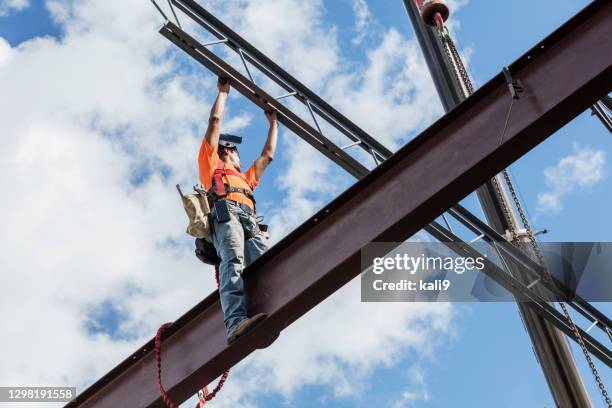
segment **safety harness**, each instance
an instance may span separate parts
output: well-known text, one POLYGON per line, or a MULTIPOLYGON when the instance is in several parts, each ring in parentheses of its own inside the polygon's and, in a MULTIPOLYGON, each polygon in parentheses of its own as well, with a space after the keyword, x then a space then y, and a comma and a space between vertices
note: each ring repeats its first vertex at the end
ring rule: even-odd
POLYGON ((225 162, 219 161, 213 175, 213 186, 207 193, 211 201, 216 201, 220 199, 224 199, 229 193, 241 193, 251 200, 255 209, 255 203, 256 203, 253 191, 253 187, 243 174, 232 168, 225 168, 225 162), (236 176, 240 178, 249 186, 249 190, 245 189, 233 187, 228 184, 223 182, 223 177, 228 175, 236 176))

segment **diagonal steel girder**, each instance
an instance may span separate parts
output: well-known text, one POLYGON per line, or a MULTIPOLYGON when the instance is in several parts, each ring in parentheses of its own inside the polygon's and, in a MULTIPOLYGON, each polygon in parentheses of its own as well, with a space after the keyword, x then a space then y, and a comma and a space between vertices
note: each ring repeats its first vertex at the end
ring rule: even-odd
MULTIPOLYGON (((514 103, 504 137, 500 135, 511 101, 503 75, 497 75, 474 94, 282 240, 245 270, 245 281, 250 310, 265 311, 271 316, 250 334, 230 347, 226 347, 222 315, 215 292, 171 325, 163 344, 164 364, 163 382, 177 403, 184 400, 256 349, 270 335, 283 329, 361 272, 359 250, 372 241, 403 241, 499 171, 520 157, 587 108, 612 89, 612 4, 606 1, 596 1, 509 67, 514 77, 521 80, 526 91, 514 103)), ((150 342, 77 397, 69 406, 132 407, 163 407, 155 381, 155 363, 150 342)))
MULTIPOLYGON (((160 30, 163 35, 197 61, 220 77, 230 78, 235 89, 263 110, 273 108, 278 111, 280 121, 300 137, 350 174, 361 180, 369 171, 351 156, 289 109, 253 82, 251 78, 242 74, 202 44, 174 24, 169 23, 160 30)), ((345 136, 358 139, 361 148, 369 152, 375 152, 380 159, 385 160, 393 154, 381 144, 373 145, 376 140, 349 120, 340 114, 313 92, 281 68, 233 31, 192 0, 172 0, 179 8, 237 52, 271 79, 279 84, 285 84, 303 97, 297 99, 310 106, 318 113, 323 112, 321 116, 331 125, 337 128, 346 130, 345 136)), ((602 323, 601 313, 591 306, 593 313, 584 313, 582 305, 577 304, 577 297, 567 302, 592 322, 597 322, 597 327, 608 333, 610 329, 602 323)), ((485 228, 487 224, 466 220, 463 216, 455 219, 469 229, 477 228, 476 234, 491 238, 491 229, 485 228)), ((544 278, 542 285, 553 292, 558 285, 549 284, 544 278)), ((531 272, 536 271, 536 278, 543 277, 544 271, 540 268, 530 268, 531 272)), ((438 230, 438 226, 431 224, 423 228, 430 233, 438 230)), ((468 211, 457 204, 449 209, 449 215, 453 209, 461 212, 468 211)), ((474 215, 469 213, 469 218, 474 219, 474 215)), ((489 182, 486 188, 493 188, 489 182)))

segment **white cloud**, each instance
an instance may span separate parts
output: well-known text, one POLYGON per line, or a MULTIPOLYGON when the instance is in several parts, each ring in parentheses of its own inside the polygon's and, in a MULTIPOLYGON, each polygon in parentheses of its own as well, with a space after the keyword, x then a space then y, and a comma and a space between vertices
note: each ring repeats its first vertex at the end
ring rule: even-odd
POLYGON ((469 2, 468 0, 447 0, 447 3, 451 11, 451 13, 455 12, 462 8, 466 6, 469 2))
POLYGON ((0 0, 0 16, 4 16, 8 15, 11 11, 19 11, 24 9, 29 6, 29 0, 0 0))
POLYGON ((538 194, 538 211, 544 212, 545 211, 557 212, 561 210, 563 206, 562 200, 574 191, 578 189, 584 190, 595 185, 601 181, 606 177, 606 159, 605 152, 601 150, 596 150, 589 147, 581 147, 576 143, 573 147, 574 153, 560 159, 555 166, 546 168, 544 171, 545 182, 547 189, 543 192, 538 194))
POLYGON ((4 38, 0 37, 0 67, 1 67, 6 64, 7 64, 11 57, 12 53, 12 49, 10 45, 4 38))
MULTIPOLYGON (((3 273, 0 300, 2 343, 0 361, 14 369, 0 374, 0 383, 7 385, 64 383, 82 386, 98 378, 153 335, 158 324, 176 318, 213 289, 212 271, 196 261, 184 233, 185 219, 173 184, 191 185, 195 178, 195 160, 215 87, 215 78, 182 64, 188 60, 155 31, 160 19, 149 3, 118 0, 65 2, 54 0, 46 4, 65 35, 60 39, 36 38, 13 49, 0 40, 0 87, 3 93, 0 111, 0 167, 5 175, 0 181, 5 198, 0 205, 0 269, 3 273), (114 336, 86 332, 89 312, 107 301, 123 313, 114 336), (33 325, 46 339, 31 335, 33 325)), ((390 29, 379 46, 371 51, 364 69, 357 69, 338 49, 335 27, 322 24, 323 4, 319 1, 275 0, 256 1, 234 0, 214 3, 216 13, 281 64, 391 146, 398 146, 406 133, 426 123, 440 111, 416 45, 390 29)), ((256 389, 282 393, 287 398, 304 384, 330 384, 338 395, 354 394, 376 366, 393 366, 394 358, 404 352, 431 353, 439 337, 448 333, 453 313, 447 305, 411 304, 360 304, 357 280, 286 330, 272 349, 254 354, 236 369, 217 403, 221 406, 247 405, 256 389), (309 341, 313 329, 322 331, 325 341, 309 341), (370 322, 372 330, 364 332, 362 322, 370 322)), ((282 154, 290 163, 279 182, 284 199, 272 208, 276 239, 309 215, 351 181, 306 144, 283 132, 282 154)), ((232 96, 225 130, 239 129, 251 124, 251 116, 238 108, 238 97, 232 96)))
POLYGON ((285 196, 281 207, 274 210, 270 217, 270 226, 274 234, 272 238, 276 241, 308 218, 324 205, 327 199, 338 192, 339 185, 336 181, 338 174, 332 172, 329 160, 311 146, 305 144, 294 135, 283 131, 283 141, 281 148, 285 157, 291 164, 277 181, 279 187, 284 190, 285 196))
MULTIPOLYGON (((0 359, 13 369, 0 372, 1 384, 74 384, 81 388, 104 373, 152 335, 157 324, 177 317, 215 288, 208 269, 194 260, 190 247, 172 245, 172 240, 186 244, 184 216, 175 192, 171 188, 174 182, 192 183, 199 136, 193 129, 201 129, 209 105, 200 98, 207 95, 201 91, 214 83, 212 78, 198 78, 182 70, 166 52, 169 45, 154 31, 159 21, 149 5, 111 1, 73 4, 54 2, 51 8, 60 15, 71 14, 62 24, 67 33, 62 39, 40 38, 21 43, 0 66, 0 87, 3 93, 0 111, 0 165, 6 177, 0 178, 0 187, 5 193, 0 215, 0 269, 4 275, 0 291, 2 346, 0 359), (122 341, 103 333, 91 334, 85 330, 89 310, 108 300, 125 313, 117 332, 122 341), (152 173, 137 187, 129 185, 135 170, 152 173), (168 167, 172 180, 166 182, 157 165, 168 167), (134 31, 133 26, 152 28, 134 31), (44 336, 31 335, 33 328, 44 336), (105 15, 103 25, 97 19, 105 15), (150 170, 142 167, 152 162, 150 170)), ((233 115, 236 126, 240 120, 243 115, 233 115)), ((2 43, 2 56, 8 48, 2 43)))
POLYGON ((353 11, 355 15, 355 30, 356 34, 352 41, 354 45, 360 44, 367 34, 370 23, 372 16, 365 0, 353 0, 352 7, 353 5, 353 11))
POLYGON ((364 383, 375 368, 382 366, 390 367, 395 365, 401 355, 407 351, 418 353, 422 356, 430 356, 435 348, 440 345, 449 334, 448 327, 453 315, 450 305, 444 303, 434 304, 416 303, 412 304, 392 303, 372 304, 360 302, 360 283, 357 278, 282 334, 274 348, 253 356, 251 362, 255 368, 259 368, 283 394, 287 395, 303 384, 329 384, 337 395, 358 395, 365 387, 364 383), (432 340, 439 335, 440 341, 432 340), (316 347, 308 346, 315 341, 316 347))
POLYGON ((336 39, 336 27, 324 26, 322 22, 324 11, 322 0, 299 1, 291 0, 261 0, 257 1, 241 0, 215 0, 208 6, 214 13, 233 29, 268 56, 273 57, 274 61, 308 86, 315 88, 324 84, 330 73, 337 69, 340 56, 336 39))
MULTIPOLYGON (((236 373, 223 390, 223 396, 230 396, 229 402, 223 397, 214 402, 221 407, 236 406, 236 401, 254 393, 280 392, 288 406, 292 405, 293 392, 303 385, 324 385, 330 387, 337 398, 351 397, 360 398, 371 392, 369 379, 376 368, 395 366, 401 357, 409 353, 412 359, 416 357, 435 360, 435 350, 442 344, 447 343, 454 334, 449 330, 450 324, 455 315, 451 305, 446 303, 429 304, 425 303, 360 303, 360 280, 353 280, 327 300, 286 329, 272 347, 253 354, 246 360, 244 370, 236 373)), ((421 399, 427 393, 425 379, 420 369, 412 368, 410 384, 421 399)))
POLYGON ((409 385, 405 390, 401 392, 400 397, 392 405, 393 408, 406 408, 412 406, 419 406, 416 404, 420 401, 428 402, 430 399, 430 395, 427 387, 426 380, 423 369, 417 365, 413 365, 409 371, 409 385))
POLYGON ((355 70, 351 73, 341 72, 331 81, 331 85, 326 92, 332 104, 338 108, 381 142, 394 150, 405 143, 409 133, 426 125, 443 112, 416 40, 408 40, 394 29, 389 29, 384 34, 378 46, 367 53, 368 63, 359 70, 355 70))

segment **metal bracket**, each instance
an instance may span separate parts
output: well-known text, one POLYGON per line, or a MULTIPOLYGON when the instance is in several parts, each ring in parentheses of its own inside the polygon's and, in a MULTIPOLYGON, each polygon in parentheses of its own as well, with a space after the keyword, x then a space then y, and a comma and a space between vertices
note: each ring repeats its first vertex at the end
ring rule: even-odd
POLYGON ((485 237, 485 234, 483 233, 479 235, 473 239, 469 242, 470 244, 475 242, 479 240, 484 237, 485 237))
POLYGON ((356 141, 341 147, 342 150, 345 150, 351 147, 361 144, 362 142, 363 141, 359 140, 357 141, 356 141))
POLYGON ((217 44, 226 43, 228 42, 228 39, 226 38, 222 39, 208 42, 202 44, 203 47, 206 47, 217 44))
POLYGON ((298 95, 297 94, 297 92, 293 91, 276 97, 273 99, 277 100, 280 100, 289 97, 298 95))
POLYGON ((514 80, 512 76, 508 67, 503 67, 503 73, 510 91, 510 93, 513 99, 519 99, 519 94, 523 92, 524 89, 520 80, 514 80))

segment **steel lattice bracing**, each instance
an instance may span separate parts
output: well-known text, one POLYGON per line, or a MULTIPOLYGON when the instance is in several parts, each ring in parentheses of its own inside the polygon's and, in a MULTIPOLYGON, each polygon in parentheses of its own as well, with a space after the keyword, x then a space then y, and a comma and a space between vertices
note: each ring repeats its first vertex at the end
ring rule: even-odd
MULTIPOLYGON (((373 156, 376 163, 391 156, 393 153, 328 104, 321 98, 267 57, 251 44, 193 0, 173 0, 174 4, 218 40, 202 44, 170 22, 160 32, 191 56, 218 76, 231 78, 236 89, 263 109, 276 109, 279 114, 279 119, 299 136, 353 176, 361 178, 367 174, 368 170, 346 152, 347 147, 357 146, 373 156), (244 65, 246 75, 242 74, 210 50, 207 46, 223 43, 239 55, 244 65), (268 94, 253 82, 253 68, 285 90, 286 94, 275 98, 268 94), (283 106, 278 100, 293 97, 308 108, 316 127, 310 126, 307 122, 292 111, 283 106), (338 130, 352 142, 342 148, 322 134, 318 121, 323 121, 338 130)), ((585 316, 592 322, 606 321, 599 318, 600 314, 594 309, 596 313, 585 316)), ((492 184, 488 182, 477 190, 480 199, 487 194, 481 194, 483 189, 493 189, 492 184)), ((474 229, 474 224, 467 223, 465 219, 461 218, 457 220, 469 229, 474 229)), ((476 235, 491 238, 485 230, 481 229, 476 235)), ((570 304, 584 314, 582 308, 571 301, 570 304)), ((440 227, 432 224, 424 229, 432 228, 436 230, 440 227)), ((449 224, 446 221, 449 233, 453 233, 449 224)), ((508 229, 508 225, 501 225, 503 231, 508 229)), ((542 271, 536 270, 540 275, 533 279, 541 278, 542 271)), ((601 330, 611 330, 607 326, 601 330)), ((555 291, 549 284, 547 288, 555 291)), ((446 215, 442 217, 447 221, 446 215)))
MULTIPOLYGON (((500 73, 457 108, 445 116, 286 237, 244 271, 250 310, 266 311, 271 316, 250 334, 230 347, 226 346, 222 315, 216 292, 174 323, 164 344, 164 384, 176 402, 183 401, 254 350, 268 336, 285 328, 360 272, 359 251, 371 241, 402 241, 426 226, 429 222, 499 171, 514 161, 602 97, 602 90, 612 90, 612 34, 612 5, 604 1, 596 1, 545 40, 545 50, 538 47, 509 67, 514 76, 523 82, 526 92, 515 105, 505 137, 499 140, 499 124, 503 123, 510 101, 506 83, 500 73)), ((155 382, 155 364, 149 343, 80 395, 71 405, 111 407, 122 406, 141 407, 162 405, 155 382)), ((177 33, 179 28, 167 23, 163 29, 177 33)))

